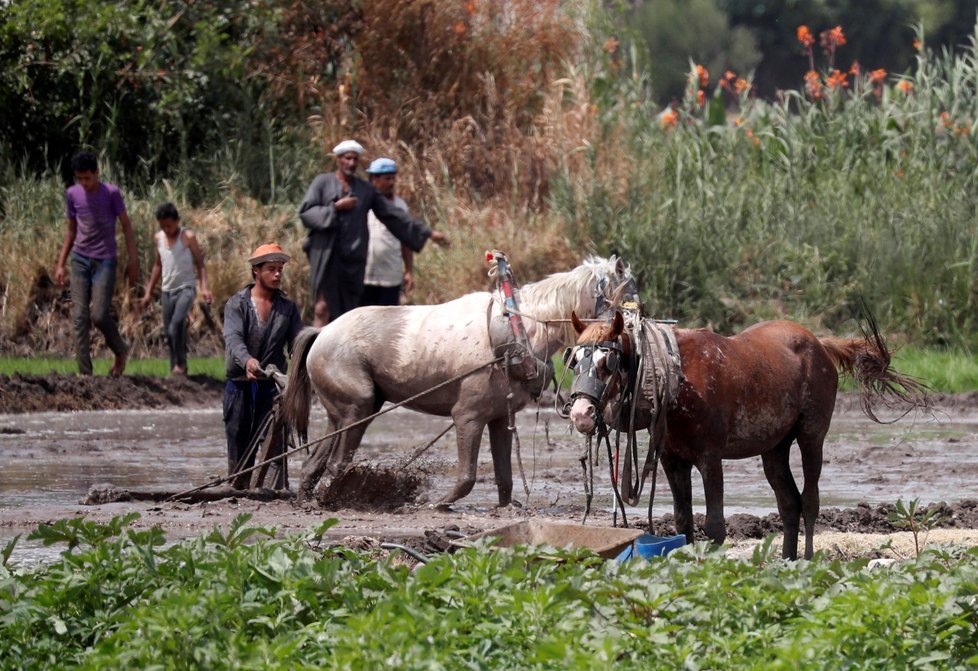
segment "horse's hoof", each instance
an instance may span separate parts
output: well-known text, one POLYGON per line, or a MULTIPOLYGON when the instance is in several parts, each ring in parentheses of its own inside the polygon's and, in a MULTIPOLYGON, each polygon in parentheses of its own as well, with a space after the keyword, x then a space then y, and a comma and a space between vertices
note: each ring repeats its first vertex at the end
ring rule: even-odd
POLYGON ((451 503, 438 502, 440 503, 429 504, 429 509, 436 510, 442 512, 451 512, 453 509, 451 503))

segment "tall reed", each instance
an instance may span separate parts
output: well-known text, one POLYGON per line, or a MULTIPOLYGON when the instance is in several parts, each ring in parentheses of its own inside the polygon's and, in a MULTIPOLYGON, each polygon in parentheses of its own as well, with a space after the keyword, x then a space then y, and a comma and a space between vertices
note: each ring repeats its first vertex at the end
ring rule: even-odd
POLYGON ((847 320, 858 315, 859 298, 865 298, 886 328, 930 344, 974 343, 976 225, 975 187, 978 168, 975 134, 978 111, 978 51, 974 40, 962 56, 919 51, 915 72, 872 85, 869 73, 850 75, 848 88, 824 86, 817 100, 804 89, 783 92, 780 101, 767 102, 740 95, 723 115, 725 92, 718 86, 713 94, 694 83, 682 104, 660 116, 649 106, 621 116, 626 141, 613 147, 621 153, 622 169, 599 170, 600 158, 585 172, 564 171, 552 200, 555 215, 566 220, 587 221, 586 236, 603 249, 621 250, 636 268, 653 310, 659 315, 730 330, 763 318, 792 317, 822 328, 853 328, 847 320))

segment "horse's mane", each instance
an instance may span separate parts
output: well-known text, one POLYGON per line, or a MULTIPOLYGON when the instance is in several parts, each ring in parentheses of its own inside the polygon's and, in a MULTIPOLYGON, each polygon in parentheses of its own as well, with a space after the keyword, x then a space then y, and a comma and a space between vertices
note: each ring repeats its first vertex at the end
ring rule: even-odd
MULTIPOLYGON (((524 285, 520 293, 521 311, 540 321, 568 319, 573 309, 583 318, 593 318, 594 305, 591 301, 594 291, 585 293, 585 289, 596 288, 602 278, 606 278, 606 284, 603 289, 605 297, 609 299, 618 287, 612 285, 617 273, 618 260, 616 256, 605 258, 589 256, 577 267, 569 271, 555 273, 537 282, 524 285)), ((630 276, 630 271, 626 266, 625 277, 630 276)))
MULTIPOLYGON (((600 282, 604 279, 603 294, 609 302, 617 288, 616 284, 620 261, 615 255, 608 258, 589 256, 580 265, 569 271, 555 273, 537 282, 524 285, 520 292, 520 309, 522 313, 546 325, 541 334, 545 342, 573 343, 575 338, 575 333, 569 322, 570 313, 575 310, 582 319, 595 318, 595 298, 600 282)), ((629 268, 625 266, 622 279, 631 277, 629 268)))

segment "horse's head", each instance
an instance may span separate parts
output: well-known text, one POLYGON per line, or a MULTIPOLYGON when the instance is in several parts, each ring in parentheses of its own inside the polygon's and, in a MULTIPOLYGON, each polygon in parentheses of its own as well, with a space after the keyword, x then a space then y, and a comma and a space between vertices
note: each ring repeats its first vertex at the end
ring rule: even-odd
POLYGON ((641 305, 637 283, 629 268, 623 260, 613 255, 607 259, 589 257, 585 262, 585 266, 592 265, 595 270, 595 283, 592 288, 593 307, 586 316, 600 319, 605 318, 610 318, 615 311, 622 308, 641 311, 641 305))
POLYGON ((628 358, 625 345, 622 338, 624 323, 621 313, 616 311, 611 323, 596 323, 586 327, 573 312, 571 316, 573 326, 578 335, 577 346, 568 351, 566 364, 574 366, 574 380, 572 385, 570 418, 578 432, 590 434, 596 430, 599 413, 606 424, 614 424, 614 404, 608 402, 619 395, 627 382, 627 366, 628 358))
POLYGON ((547 359, 563 345, 575 342, 576 335, 567 321, 567 316, 573 311, 582 319, 609 319, 616 308, 625 305, 638 306, 638 290, 630 269, 622 260, 613 256, 609 258, 589 257, 580 265, 570 271, 555 273, 537 282, 525 285, 520 292, 520 307, 533 349, 537 356, 547 359))

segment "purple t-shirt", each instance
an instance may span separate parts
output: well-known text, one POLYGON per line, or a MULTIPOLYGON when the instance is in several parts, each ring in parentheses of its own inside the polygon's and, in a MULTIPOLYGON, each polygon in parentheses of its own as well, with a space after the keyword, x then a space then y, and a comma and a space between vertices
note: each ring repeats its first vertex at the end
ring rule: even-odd
POLYGON ((90 194, 80 185, 76 184, 66 189, 66 215, 68 219, 74 219, 77 223, 77 231, 72 251, 91 258, 100 259, 117 258, 116 219, 127 211, 120 190, 114 185, 100 181, 98 189, 90 194))

